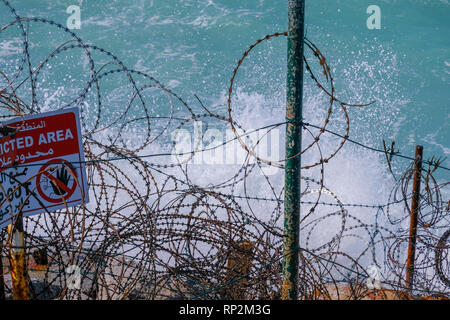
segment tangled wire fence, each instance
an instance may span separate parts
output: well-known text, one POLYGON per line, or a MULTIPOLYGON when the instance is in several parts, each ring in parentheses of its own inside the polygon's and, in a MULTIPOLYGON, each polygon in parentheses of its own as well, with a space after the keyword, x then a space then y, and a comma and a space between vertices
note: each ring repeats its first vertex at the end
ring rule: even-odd
MULTIPOLYGON (((22 38, 22 50, 8 69, 1 71, 0 92, 1 118, 5 120, 52 110, 80 107, 90 203, 23 218, 28 284, 31 299, 279 299, 281 286, 283 191, 282 183, 267 173, 269 167, 284 169, 285 159, 268 159, 258 154, 258 147, 271 132, 284 126, 286 122, 276 123, 248 132, 235 116, 233 90, 239 69, 257 45, 288 34, 276 33, 265 36, 247 49, 233 72, 228 93, 226 115, 221 115, 209 110, 197 96, 202 111, 198 112, 175 92, 148 74, 127 68, 113 53, 83 41, 72 31, 54 21, 20 16, 6 0, 2 0, 2 7, 11 12, 11 19, 0 28, 0 37, 6 37, 19 33, 22 38), (198 183, 192 165, 196 157, 237 142, 246 153, 233 174, 213 183, 198 183), (74 58, 85 61, 84 82, 65 93, 68 102, 56 106, 48 105, 43 83, 64 62, 74 58), (177 151, 177 144, 185 127, 202 120, 231 128, 234 136, 223 144, 205 147, 198 143, 186 152, 177 151), (46 25, 66 38, 49 55, 36 63, 31 54, 30 32, 38 25, 46 25), (123 94, 128 100, 121 111, 112 112, 105 107, 108 94, 119 87, 127 92, 123 94), (171 140, 176 154, 171 151, 158 152, 156 146, 167 145, 171 140), (248 187, 255 184, 265 191, 263 196, 251 192, 248 187), (156 115, 155 105, 168 106, 163 115, 156 115), (80 287, 71 285, 78 280, 80 287)), ((449 222, 448 218, 449 206, 440 193, 449 183, 438 183, 432 174, 437 170, 447 170, 438 160, 424 161, 427 166, 421 173, 424 184, 420 194, 414 285, 412 291, 404 283, 409 230, 410 207, 414 161, 397 180, 385 204, 345 204, 327 187, 324 169, 348 141, 384 154, 391 170, 390 159, 394 156, 403 156, 389 149, 380 150, 363 145, 350 138, 350 120, 347 108, 368 106, 339 101, 327 59, 309 39, 304 42, 324 78, 320 80, 308 55, 304 57, 306 69, 319 89, 330 99, 322 125, 299 122, 307 136, 307 145, 300 154, 311 153, 312 162, 303 166, 302 205, 299 287, 301 299, 379 299, 448 298, 450 294, 449 222), (332 114, 342 112, 346 124, 341 133, 329 129, 332 114), (322 147, 320 142, 330 136, 340 137, 331 151, 322 147)), ((3 219, 9 216, 9 223, 16 223, 23 206, 13 207, 10 200, 27 185, 17 181, 7 190, 2 187, 1 209, 3 219)), ((5 297, 12 298, 12 284, 8 266, 12 257, 11 234, 2 228, 2 271, 5 297)), ((24 165, 3 166, 0 173, 2 181, 17 178, 24 165)), ((27 198, 38 198, 35 190, 27 190, 27 198)), ((14 135, 5 127, 1 127, 2 136, 14 135)), ((200 129, 198 142, 205 138, 205 132, 200 129)))

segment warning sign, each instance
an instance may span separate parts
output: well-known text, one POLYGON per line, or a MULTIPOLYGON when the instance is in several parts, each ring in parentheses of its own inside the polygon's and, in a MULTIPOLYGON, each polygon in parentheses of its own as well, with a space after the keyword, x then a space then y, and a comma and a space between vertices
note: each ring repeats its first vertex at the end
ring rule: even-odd
POLYGON ((21 211, 26 216, 52 211, 88 202, 88 192, 81 136, 78 107, 19 118, 1 124, 0 153, 0 227, 4 227, 12 221, 11 219, 21 211))

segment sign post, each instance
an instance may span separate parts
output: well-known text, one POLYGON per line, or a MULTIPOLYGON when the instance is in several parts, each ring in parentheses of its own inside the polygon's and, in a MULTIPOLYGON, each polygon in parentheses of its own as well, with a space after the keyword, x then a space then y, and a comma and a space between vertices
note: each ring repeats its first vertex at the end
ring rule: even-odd
POLYGON ((25 245, 22 214, 19 214, 16 218, 15 223, 8 226, 9 241, 10 247, 10 263, 11 269, 12 291, 14 300, 30 300, 30 290, 28 284, 27 267, 25 253, 25 245))

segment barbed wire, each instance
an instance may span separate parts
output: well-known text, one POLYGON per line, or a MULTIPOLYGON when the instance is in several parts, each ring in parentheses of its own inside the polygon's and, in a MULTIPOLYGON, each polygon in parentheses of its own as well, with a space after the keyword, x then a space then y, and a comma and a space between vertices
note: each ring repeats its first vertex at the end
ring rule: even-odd
MULTIPOLYGON (((36 201, 47 211, 40 215, 23 217, 28 284, 32 299, 279 299, 281 287, 281 261, 287 254, 282 252, 284 189, 279 175, 269 175, 267 169, 284 169, 285 159, 272 159, 259 154, 258 147, 276 130, 284 129, 288 121, 281 121, 250 130, 242 124, 237 114, 235 89, 240 68, 265 41, 274 41, 288 33, 273 33, 258 40, 245 51, 233 71, 227 94, 227 106, 224 114, 207 106, 195 95, 200 111, 150 74, 130 69, 113 53, 84 41, 72 31, 51 20, 35 17, 21 17, 8 1, 2 0, 0 5, 10 14, 10 21, 1 22, 0 37, 22 38, 22 51, 8 58, 0 73, 0 118, 8 120, 48 111, 76 107, 80 110, 85 160, 72 163, 86 166, 90 203, 52 211, 42 203, 37 192, 27 187, 34 176, 23 178, 23 168, 44 165, 39 163, 4 165, 0 167, 1 218, 14 226, 29 199, 36 201), (194 145, 188 150, 177 150, 177 144, 184 130, 200 121, 231 130, 233 135, 222 142, 202 146, 202 140, 208 140, 207 130, 196 129, 194 145), (201 174, 208 166, 195 167, 198 158, 235 144, 244 151, 241 161, 223 170, 213 163, 211 178, 201 174), (39 47, 40 43, 31 43, 30 33, 36 25, 47 27, 61 37, 61 42, 44 57, 34 59, 30 48, 39 47), (42 92, 51 90, 51 79, 71 88, 53 104, 42 92), (69 74, 75 70, 83 83, 72 83, 52 77, 59 68, 69 74), (107 99, 113 92, 123 107, 119 110, 106 109, 107 99), (72 287, 74 265, 79 272, 79 287, 72 287), (16 205, 17 196, 22 200, 16 205)), ((349 104, 338 98, 331 69, 324 55, 314 43, 305 38, 305 67, 313 83, 329 100, 322 126, 304 121, 297 123, 305 133, 306 146, 298 155, 310 160, 303 168, 301 197, 302 211, 300 230, 302 248, 292 254, 300 254, 299 291, 302 299, 376 299, 449 298, 449 206, 441 194, 449 183, 438 183, 432 174, 438 169, 448 170, 439 158, 423 162, 429 166, 421 172, 424 183, 420 196, 414 287, 411 291, 404 283, 409 228, 406 223, 411 213, 412 177, 415 159, 391 150, 374 148, 350 138, 350 118, 347 108, 362 108, 371 104, 349 104), (386 156, 388 167, 393 156, 413 161, 396 180, 388 199, 378 199, 379 204, 343 203, 337 194, 327 187, 325 168, 344 147, 346 141, 386 156), (331 128, 335 113, 344 118, 344 128, 331 128), (367 269, 374 265, 381 275, 374 277, 367 269), (379 287, 368 286, 368 281, 379 281, 379 287)), ((1 231, 1 258, 6 297, 12 297, 12 279, 9 270, 12 251, 18 248, 13 244, 12 236, 4 227, 1 231)), ((15 129, 0 127, 1 136, 12 137, 20 127, 15 129)))

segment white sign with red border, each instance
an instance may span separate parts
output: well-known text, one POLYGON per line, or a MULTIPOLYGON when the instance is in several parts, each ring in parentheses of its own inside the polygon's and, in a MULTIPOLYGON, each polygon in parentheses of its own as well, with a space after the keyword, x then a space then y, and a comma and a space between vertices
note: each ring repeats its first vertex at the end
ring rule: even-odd
POLYGON ((78 107, 28 116, 4 122, 0 125, 8 134, 0 138, 0 228, 12 222, 14 217, 21 211, 24 217, 46 212, 55 211, 64 208, 80 205, 88 202, 88 188, 85 169, 85 164, 78 107))

